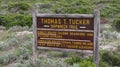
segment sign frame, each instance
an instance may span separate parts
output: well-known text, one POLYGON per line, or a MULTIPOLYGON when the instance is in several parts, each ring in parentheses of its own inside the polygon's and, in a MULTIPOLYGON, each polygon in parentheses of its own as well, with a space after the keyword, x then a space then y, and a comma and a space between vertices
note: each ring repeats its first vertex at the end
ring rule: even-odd
POLYGON ((37 14, 39 13, 34 10, 33 11, 33 29, 34 39, 33 50, 33 54, 35 62, 36 63, 37 58, 38 54, 37 56, 37 50, 41 49, 48 50, 62 51, 66 52, 70 51, 81 52, 86 51, 86 53, 90 53, 93 54, 94 59, 93 60, 97 67, 98 67, 99 63, 99 40, 100 26, 100 14, 99 10, 94 10, 94 14, 37 14), (82 17, 87 18, 94 18, 94 43, 93 47, 94 45, 94 50, 92 51, 88 50, 90 51, 86 50, 71 49, 60 48, 48 47, 38 47, 37 44, 37 29, 38 31, 37 26, 37 17, 52 17, 50 16, 55 17, 70 17, 68 18, 72 17, 79 18, 84 18, 82 17))

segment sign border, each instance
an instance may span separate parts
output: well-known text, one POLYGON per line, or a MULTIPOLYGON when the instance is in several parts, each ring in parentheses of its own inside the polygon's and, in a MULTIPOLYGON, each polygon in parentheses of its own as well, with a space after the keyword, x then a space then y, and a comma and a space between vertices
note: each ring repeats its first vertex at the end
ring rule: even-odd
POLYGON ((33 54, 35 62, 36 62, 37 58, 37 49, 51 50, 60 51, 68 51, 66 52, 70 51, 81 52, 85 51, 89 53, 92 53, 94 58, 93 60, 97 67, 98 67, 99 63, 99 40, 100 26, 100 12, 98 10, 94 10, 94 14, 37 14, 38 12, 34 10, 33 11, 33 33, 34 37, 33 35, 34 39, 33 50, 33 54), (45 16, 49 17, 53 16, 51 17, 63 17, 64 18, 65 17, 72 18, 70 17, 74 18, 72 17, 77 18, 94 18, 94 50, 85 50, 71 49, 62 48, 48 47, 41 47, 39 46, 38 48, 37 43, 37 17, 47 17, 45 16))
MULTIPOLYGON (((65 17, 70 18, 94 18, 94 15, 92 14, 35 14, 36 17, 35 17, 36 21, 35 19, 34 21, 36 25, 33 26, 37 26, 37 19, 36 18, 39 17, 54 17, 52 18, 56 17, 60 18, 58 17, 67 18, 65 17)), ((73 51, 82 52, 84 50, 85 51, 89 51, 84 49, 82 50, 78 49, 72 49, 62 48, 50 47, 46 47, 38 46, 39 47, 36 46, 37 49, 46 49, 50 50, 63 51, 73 51)), ((40 28, 35 27, 36 29, 34 30, 36 30, 34 34, 37 34, 37 30, 39 29, 40 31, 40 28)), ((83 30, 78 30, 81 31, 85 31, 83 30)), ((37 41, 36 40, 36 44, 37 46, 37 41)), ((93 50, 89 50, 90 51, 94 51, 93 50)), ((91 31, 90 29, 88 32, 91 31)), ((36 38, 38 37, 34 38, 37 40, 36 38)), ((53 30, 55 30, 54 28, 53 30)), ((62 30, 64 30, 63 28, 62 30)), ((76 31, 75 29, 74 31, 76 31)), ((93 19, 93 21, 94 21, 94 20, 93 19)), ((59 30, 59 29, 58 28, 58 30, 59 30)), ((38 35, 36 35, 36 36, 37 36, 38 35)), ((94 38, 94 37, 93 36, 93 38, 94 38)), ((93 46, 94 46, 94 45, 93 44, 93 46)))

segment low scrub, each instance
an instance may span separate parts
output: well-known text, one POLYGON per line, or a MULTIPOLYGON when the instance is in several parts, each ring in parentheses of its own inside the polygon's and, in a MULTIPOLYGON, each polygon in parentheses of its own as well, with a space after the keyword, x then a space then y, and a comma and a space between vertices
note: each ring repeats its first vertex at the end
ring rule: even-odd
POLYGON ((30 7, 30 5, 26 3, 13 3, 8 5, 10 6, 9 9, 9 10, 13 8, 16 9, 13 11, 17 10, 15 11, 20 10, 28 10, 30 7))
POLYGON ((6 27, 7 28, 9 28, 15 26, 23 26, 21 27, 26 26, 31 27, 32 23, 32 16, 27 15, 26 17, 26 15, 18 14, 12 14, 8 15, 0 15, 0 23, 1 21, 0 25, 2 25, 6 27))
POLYGON ((67 59, 64 61, 68 63, 66 64, 73 66, 71 65, 78 67, 95 67, 95 65, 91 60, 91 58, 87 59, 89 58, 85 59, 84 59, 80 57, 73 57, 68 59, 67 59))
POLYGON ((101 60, 105 62, 106 62, 111 65, 114 66, 120 66, 120 52, 114 51, 105 51, 102 53, 101 60))
POLYGON ((120 31, 120 15, 116 18, 115 19, 112 24, 113 28, 117 30, 119 33, 120 31))

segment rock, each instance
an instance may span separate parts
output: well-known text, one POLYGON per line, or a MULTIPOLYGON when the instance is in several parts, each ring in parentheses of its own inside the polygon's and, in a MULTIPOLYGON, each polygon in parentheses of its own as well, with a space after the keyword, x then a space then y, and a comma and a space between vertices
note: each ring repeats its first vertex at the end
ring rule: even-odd
POLYGON ((117 36, 118 39, 120 39, 120 32, 117 36))
POLYGON ((117 48, 117 47, 109 45, 104 45, 99 47, 101 48, 99 49, 104 50, 110 50, 110 51, 118 49, 117 48))
POLYGON ((21 31, 23 32, 16 32, 17 34, 17 36, 24 35, 33 34, 33 32, 25 31, 21 31))

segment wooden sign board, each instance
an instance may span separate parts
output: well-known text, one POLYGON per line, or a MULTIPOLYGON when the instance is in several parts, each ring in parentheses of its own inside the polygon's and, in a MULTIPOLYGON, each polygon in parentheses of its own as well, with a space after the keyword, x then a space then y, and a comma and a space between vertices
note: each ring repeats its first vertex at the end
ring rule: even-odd
POLYGON ((94 19, 92 15, 89 15, 92 17, 87 17, 87 15, 77 15, 77 17, 72 15, 53 15, 55 16, 51 15, 38 15, 40 16, 36 16, 36 24, 37 28, 36 32, 37 36, 37 47, 44 47, 61 48, 70 49, 87 50, 93 50, 94 48, 94 19))
POLYGON ((37 59, 36 55, 36 51, 39 47, 39 49, 58 50, 63 51, 67 51, 87 50, 92 50, 93 52, 94 58, 94 62, 96 65, 96 67, 98 67, 99 63, 99 42, 100 22, 100 13, 97 9, 96 11, 95 9, 94 14, 38 14, 35 12, 33 12, 33 26, 34 38, 33 53, 34 57, 35 55, 35 60, 37 59))

